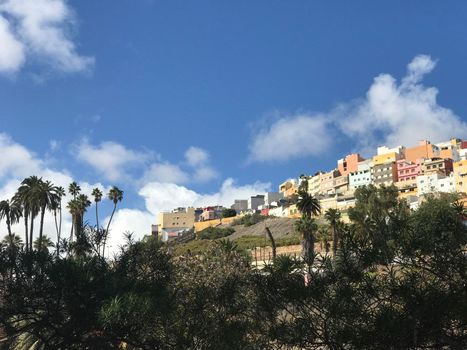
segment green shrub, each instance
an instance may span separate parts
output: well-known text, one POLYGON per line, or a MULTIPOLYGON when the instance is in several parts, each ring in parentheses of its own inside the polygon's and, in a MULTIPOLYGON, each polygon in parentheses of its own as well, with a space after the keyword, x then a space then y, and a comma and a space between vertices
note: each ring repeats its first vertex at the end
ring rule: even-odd
POLYGON ((208 227, 198 233, 198 238, 202 240, 207 240, 205 239, 212 240, 222 238, 231 235, 231 234, 236 231, 232 228, 230 227, 225 228, 215 227, 208 227))
POLYGON ((270 217, 268 216, 261 215, 256 213, 254 214, 248 214, 233 221, 231 225, 243 225, 247 227, 250 226, 254 225, 270 217))

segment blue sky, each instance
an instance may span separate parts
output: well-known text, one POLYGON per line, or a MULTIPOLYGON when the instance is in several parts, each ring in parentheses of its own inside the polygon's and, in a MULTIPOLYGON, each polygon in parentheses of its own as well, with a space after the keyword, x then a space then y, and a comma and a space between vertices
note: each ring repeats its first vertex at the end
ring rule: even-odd
POLYGON ((371 1, 203 1, 111 0, 89 1, 39 0, 0 0, 0 134, 0 148, 4 156, 0 163, 0 194, 9 195, 14 183, 29 171, 53 177, 58 182, 72 178, 90 186, 99 183, 105 188, 114 183, 125 189, 126 199, 118 226, 141 231, 158 210, 179 202, 184 205, 209 201, 228 201, 235 196, 275 187, 285 178, 333 168, 337 159, 354 150, 369 154, 376 145, 411 144, 424 137, 439 141, 452 136, 465 137, 467 132, 465 96, 467 77, 467 4, 463 1, 396 1, 384 3, 371 1), (11 160, 13 150, 21 149, 30 166, 11 160), (135 219, 145 224, 131 225, 135 219))

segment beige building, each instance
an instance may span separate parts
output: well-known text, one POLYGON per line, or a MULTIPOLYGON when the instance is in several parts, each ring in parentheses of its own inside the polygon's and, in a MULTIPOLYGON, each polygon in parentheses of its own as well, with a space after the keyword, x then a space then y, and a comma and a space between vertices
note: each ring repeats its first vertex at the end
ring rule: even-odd
POLYGON ((163 212, 159 213, 159 234, 163 236, 163 239, 172 237, 177 236, 179 232, 186 230, 192 229, 194 227, 195 217, 195 212, 194 208, 190 207, 188 208, 177 208, 170 212, 163 212))
POLYGON ((467 160, 462 160, 454 163, 454 174, 456 191, 460 192, 465 193, 467 194, 467 160))
POLYGON ((340 175, 338 170, 336 169, 329 172, 320 174, 321 179, 320 188, 320 194, 325 195, 334 194, 335 190, 334 186, 335 184, 334 180, 340 175))

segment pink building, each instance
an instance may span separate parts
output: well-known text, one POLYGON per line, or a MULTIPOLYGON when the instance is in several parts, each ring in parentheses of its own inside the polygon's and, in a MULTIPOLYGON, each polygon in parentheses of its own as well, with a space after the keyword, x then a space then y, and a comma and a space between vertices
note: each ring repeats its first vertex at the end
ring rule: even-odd
POLYGON ((397 178, 399 182, 407 181, 416 180, 416 177, 422 173, 422 167, 423 159, 417 159, 414 163, 409 160, 403 159, 397 161, 397 178))

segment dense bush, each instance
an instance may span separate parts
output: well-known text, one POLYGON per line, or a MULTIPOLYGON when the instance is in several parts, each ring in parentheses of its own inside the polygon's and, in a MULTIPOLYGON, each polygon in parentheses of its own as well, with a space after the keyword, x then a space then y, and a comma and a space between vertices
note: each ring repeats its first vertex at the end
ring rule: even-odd
POLYGON ((204 240, 208 239, 211 240, 222 238, 223 238, 230 235, 236 231, 233 228, 229 227, 224 228, 218 227, 208 227, 197 234, 198 238, 204 240))
POLYGON ((234 220, 232 223, 233 226, 238 225, 251 226, 269 218, 269 216, 262 215, 255 213, 253 214, 247 214, 234 220))

